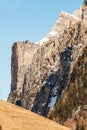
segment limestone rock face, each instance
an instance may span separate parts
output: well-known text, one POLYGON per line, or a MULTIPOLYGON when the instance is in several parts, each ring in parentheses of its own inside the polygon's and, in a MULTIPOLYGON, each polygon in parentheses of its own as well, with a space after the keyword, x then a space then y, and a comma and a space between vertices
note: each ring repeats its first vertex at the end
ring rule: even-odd
POLYGON ((35 52, 38 47, 38 45, 30 43, 26 42, 28 43, 22 42, 17 42, 16 44, 15 42, 12 48, 12 52, 11 65, 11 93, 9 97, 9 101, 13 103, 14 102, 15 104, 16 100, 16 99, 20 99, 20 98, 22 91, 24 80, 24 76, 32 60, 32 58, 35 52), (15 99, 14 97, 15 95, 15 99))
MULTIPOLYGON (((8 101, 15 104, 32 111, 39 114, 50 118, 58 122, 62 123, 62 124, 68 120, 68 118, 71 118, 72 112, 80 106, 81 107, 87 103, 86 100, 83 104, 79 103, 74 104, 73 105, 72 100, 69 100, 72 91, 70 90, 73 90, 73 92, 77 92, 76 95, 80 95, 80 93, 83 95, 81 98, 84 97, 87 91, 87 86, 86 82, 87 78, 86 67, 87 56, 86 52, 87 42, 87 6, 83 5, 80 9, 76 11, 71 15, 68 14, 64 12, 61 13, 60 17, 56 22, 49 33, 41 40, 35 44, 27 42, 28 43, 22 42, 18 42, 13 45, 12 52, 12 64, 11 66, 12 70, 12 74, 11 91, 8 98, 8 101), (68 105, 69 116, 66 111, 62 111, 64 106, 64 110, 68 109, 66 108, 67 100, 70 104, 71 102, 73 106, 72 109, 68 103, 68 105), (83 78, 79 76, 83 73, 83 78), (81 91, 84 93, 81 93, 79 87, 81 87, 81 91), (86 79, 84 82, 84 74, 86 79), (74 84, 75 82, 76 87, 75 89, 74 84), (80 62, 80 59, 84 59, 82 60, 80 62), (85 83, 85 88, 84 89, 84 85, 85 83), (82 70, 81 72, 80 74, 80 70, 82 70), (64 105, 59 105, 62 104, 64 105)), ((78 102, 80 102, 80 97, 81 96, 77 96, 74 100, 73 96, 73 102, 79 97, 78 102)), ((75 124, 77 123, 76 121, 75 124)))

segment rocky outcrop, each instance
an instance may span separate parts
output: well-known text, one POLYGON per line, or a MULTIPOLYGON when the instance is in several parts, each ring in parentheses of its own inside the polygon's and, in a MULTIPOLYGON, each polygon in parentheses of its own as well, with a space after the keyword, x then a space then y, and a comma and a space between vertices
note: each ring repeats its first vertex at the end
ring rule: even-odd
POLYGON ((86 97, 87 93, 87 46, 86 46, 83 51, 83 53, 79 58, 73 69, 73 71, 70 77, 71 77, 70 79, 70 83, 66 91, 65 89, 62 94, 62 98, 60 98, 56 104, 56 105, 49 118, 50 118, 68 126, 74 129, 74 130, 81 129, 83 126, 85 130, 86 128, 87 130, 87 123, 86 125, 87 117, 87 95, 86 97), (68 122, 72 122, 72 124, 74 123, 74 125, 71 126, 71 124, 68 122))
POLYGON ((85 105, 86 105, 85 99, 83 104, 80 103, 80 99, 82 102, 82 97, 87 95, 85 95, 85 94, 87 90, 87 86, 86 83, 85 84, 85 89, 84 86, 84 81, 82 77, 79 75, 85 75, 85 82, 86 82, 87 79, 86 65, 87 57, 86 53, 87 41, 87 7, 85 2, 82 7, 71 15, 68 14, 64 12, 62 12, 60 17, 56 22, 56 23, 48 34, 40 41, 35 44, 34 44, 27 42, 18 42, 13 45, 12 52, 12 75, 11 90, 10 94, 8 98, 8 101, 15 104, 44 116, 45 116, 63 124, 70 118, 72 119, 72 115, 71 113, 80 106, 85 105), (72 92, 75 93, 73 100, 70 100, 71 95, 72 97, 72 92), (80 98, 80 94, 82 95, 81 99, 80 98), (75 84, 76 87, 74 87, 74 82, 75 84), (79 103, 77 103, 77 98, 78 100, 79 103), (67 110, 67 108, 69 113, 68 115, 67 110), (82 61, 79 60, 82 59, 82 61), (68 104, 70 103, 71 105, 68 104), (73 106, 72 108, 70 107, 73 106))
POLYGON ((58 98, 59 97, 61 96, 62 91, 65 87, 67 83, 68 79, 69 70, 70 70, 71 55, 72 51, 72 47, 67 47, 65 51, 60 54, 60 65, 59 69, 54 72, 47 78, 46 82, 42 87, 40 91, 37 95, 35 99, 34 104, 32 110, 33 111, 44 116, 47 115, 49 110, 54 108, 54 104, 55 105, 58 98))
POLYGON ((17 100, 21 98, 22 88, 23 88, 24 76, 27 71, 28 68, 32 60, 32 58, 35 52, 38 47, 38 45, 30 43, 31 42, 24 41, 26 42, 18 42, 14 43, 13 48, 12 46, 12 51, 11 66, 11 93, 9 97, 9 102, 16 103, 16 99, 17 100))

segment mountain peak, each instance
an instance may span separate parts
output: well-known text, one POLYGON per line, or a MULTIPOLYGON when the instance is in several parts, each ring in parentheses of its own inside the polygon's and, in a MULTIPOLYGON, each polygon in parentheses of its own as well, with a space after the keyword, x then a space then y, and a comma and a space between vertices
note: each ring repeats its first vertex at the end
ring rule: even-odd
POLYGON ((65 13, 67 12, 62 12, 59 19, 57 20, 52 28, 48 34, 40 41, 36 44, 24 43, 18 43, 13 45, 12 53, 11 70, 12 75, 11 90, 10 94, 8 98, 8 101, 22 107, 44 116, 52 119, 62 124, 64 124, 69 120, 67 119, 73 120, 76 129, 80 129, 82 127, 80 123, 80 122, 82 118, 84 123, 83 127, 87 127, 85 120, 87 119, 86 113, 85 115, 85 119, 83 113, 87 112, 82 109, 80 110, 82 110, 79 115, 81 117, 79 118, 78 119, 78 115, 74 116, 77 119, 71 117, 73 117, 73 112, 75 115, 78 108, 83 108, 83 106, 86 106, 87 102, 87 97, 86 99, 87 91, 87 10, 86 1, 84 1, 86 5, 82 5, 79 9, 75 11, 71 14, 65 13))

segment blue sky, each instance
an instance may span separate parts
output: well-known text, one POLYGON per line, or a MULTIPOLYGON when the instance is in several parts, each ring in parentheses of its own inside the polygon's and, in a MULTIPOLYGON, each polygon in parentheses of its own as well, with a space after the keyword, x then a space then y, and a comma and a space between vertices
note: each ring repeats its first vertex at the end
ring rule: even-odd
POLYGON ((28 40, 34 42, 38 41, 44 37, 50 30, 53 25, 58 18, 61 11, 63 10, 69 13, 73 13, 72 12, 80 7, 83 1, 81 0, 71 0, 73 1, 67 0, 0 0, 0 99, 8 100, 7 99, 10 90, 11 78, 11 71, 10 73, 11 67, 11 48, 14 42, 17 41, 23 41, 28 40))

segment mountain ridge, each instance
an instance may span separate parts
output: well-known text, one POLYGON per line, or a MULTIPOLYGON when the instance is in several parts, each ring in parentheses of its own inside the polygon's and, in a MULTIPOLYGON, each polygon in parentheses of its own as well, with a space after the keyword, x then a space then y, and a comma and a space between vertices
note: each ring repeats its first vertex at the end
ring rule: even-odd
MULTIPOLYGON (((80 106, 82 109, 82 105, 87 105, 85 104, 87 103, 83 101, 84 104, 80 103, 84 96, 86 100, 84 89, 86 92, 87 87, 85 84, 85 89, 84 87, 87 77, 85 71, 86 73, 86 64, 87 56, 86 52, 87 42, 87 5, 84 3, 78 10, 73 12, 74 13, 70 15, 64 12, 62 12, 61 16, 52 29, 42 40, 35 44, 33 44, 29 42, 18 42, 13 45, 12 52, 12 62, 11 60, 12 66, 11 64, 12 72, 11 70, 12 75, 11 90, 10 94, 8 98, 8 101, 12 103, 27 109, 44 116, 52 119, 63 124, 70 118, 72 119, 72 111, 80 106), (68 104, 68 109, 70 109, 69 118, 67 115, 66 117, 67 110, 66 103, 64 107, 63 102, 67 103, 67 99, 70 103, 71 100, 69 100, 71 94, 70 87, 74 92, 76 89, 78 96, 74 95, 76 100, 77 99, 79 100, 78 101, 77 105, 72 103, 73 107, 71 108, 68 104), (82 86, 81 86, 77 83, 80 82, 78 79, 78 71, 80 72, 80 68, 84 71, 82 72, 81 70, 80 76, 81 82, 82 86), (72 84, 72 80, 74 77, 74 73, 76 74, 76 80, 73 81, 73 85, 70 84, 72 84), (81 98, 78 99, 79 91, 83 91, 81 92, 80 92, 82 96, 81 98), (64 118, 59 115, 64 114, 64 118), (66 98, 67 93, 69 96, 66 98), (65 112, 61 109, 64 108, 65 112), (76 69, 75 66, 79 66, 76 69), (56 114, 58 116, 55 116, 55 112, 56 114), (84 74, 85 76, 85 81, 84 78, 84 74), (77 90, 78 87, 78 92, 77 90)), ((76 125, 74 129, 76 130, 78 125, 79 130, 81 126, 78 123, 79 120, 75 121, 74 119, 76 125)), ((76 104, 73 97, 72 101, 76 104)), ((83 120, 87 119, 82 116, 83 120)), ((83 127, 86 127, 85 124, 83 127)), ((84 111, 83 108, 82 111, 84 111)))

